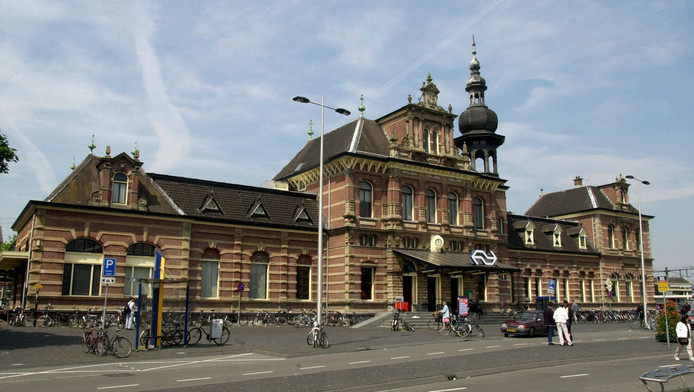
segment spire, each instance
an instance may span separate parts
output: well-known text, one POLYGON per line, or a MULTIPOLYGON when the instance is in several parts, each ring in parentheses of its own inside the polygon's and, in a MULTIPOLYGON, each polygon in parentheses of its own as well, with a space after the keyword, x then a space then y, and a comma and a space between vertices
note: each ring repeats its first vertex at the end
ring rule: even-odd
POLYGON ((476 56, 477 53, 476 48, 476 43, 473 34, 472 39, 472 53, 473 57, 470 63, 470 77, 466 84, 466 90, 469 94, 470 100, 470 107, 477 104, 484 105, 484 92, 487 88, 485 79, 480 76, 480 63, 476 56))
POLYGON ((92 139, 88 147, 90 150, 90 155, 93 155, 93 150, 97 147, 94 142, 94 134, 92 134, 92 139))
POLYGON ((313 134, 314 136, 314 131, 312 129, 312 120, 310 120, 309 125, 309 131, 308 129, 307 133, 309 136, 309 140, 312 140, 313 134))
POLYGON ((364 118, 363 117, 363 112, 366 110, 364 104, 364 98, 362 93, 360 99, 361 102, 359 107, 358 108, 359 112, 360 110, 360 117, 364 118))

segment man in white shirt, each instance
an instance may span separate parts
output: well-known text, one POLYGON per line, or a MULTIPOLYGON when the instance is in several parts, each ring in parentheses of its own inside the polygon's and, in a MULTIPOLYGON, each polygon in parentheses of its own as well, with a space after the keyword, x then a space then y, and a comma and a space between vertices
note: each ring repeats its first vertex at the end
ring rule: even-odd
POLYGON ((558 333, 561 346, 565 345, 572 346, 573 344, 572 340, 567 327, 567 322, 569 317, 568 312, 568 302, 565 301, 564 303, 559 305, 555 311, 553 315, 558 333))

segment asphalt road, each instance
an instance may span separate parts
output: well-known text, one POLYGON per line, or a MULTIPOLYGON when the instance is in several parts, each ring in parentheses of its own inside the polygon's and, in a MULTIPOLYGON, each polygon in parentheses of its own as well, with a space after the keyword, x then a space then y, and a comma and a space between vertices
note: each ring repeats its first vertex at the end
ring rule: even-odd
MULTIPOLYGON (((187 348, 180 347, 134 352, 129 358, 99 357, 81 352, 79 337, 82 331, 65 328, 11 328, 0 324, 0 383, 15 390, 92 391, 124 389, 130 391, 167 390, 191 391, 203 387, 210 391, 322 391, 335 390, 384 391, 499 391, 503 390, 564 391, 647 391, 637 378, 641 373, 662 366, 675 364, 672 354, 674 347, 655 341, 651 331, 632 330, 626 324, 574 325, 575 347, 547 346, 545 337, 527 338, 506 338, 493 326, 485 326, 487 338, 440 337, 435 331, 393 332, 385 328, 327 328, 332 346, 327 349, 307 347, 305 339, 308 330, 288 327, 233 327, 230 344, 223 346, 205 344, 187 348)), ((678 379, 668 383, 669 390, 678 390, 678 379)), ((694 376, 689 381, 694 385, 694 376)))

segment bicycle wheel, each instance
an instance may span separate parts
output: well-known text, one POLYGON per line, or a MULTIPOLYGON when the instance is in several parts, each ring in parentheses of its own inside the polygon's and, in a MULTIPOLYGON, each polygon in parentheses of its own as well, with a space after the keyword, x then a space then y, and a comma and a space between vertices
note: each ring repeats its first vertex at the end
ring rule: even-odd
POLYGON ((264 325, 263 321, 265 320, 261 317, 256 317, 252 320, 251 325, 254 326, 264 325))
POLYGON ((412 332, 416 331, 415 330, 414 326, 411 324, 407 322, 405 322, 404 325, 406 330, 412 332))
POLYGON ((319 344, 325 349, 327 349, 329 346, 329 342, 327 334, 324 332, 319 332, 318 337, 319 344))
POLYGON ((36 321, 36 325, 40 327, 47 327, 51 325, 52 324, 52 320, 49 316, 44 314, 45 315, 40 316, 36 321))
POLYGON ((106 355, 108 347, 107 346, 107 342, 105 342, 103 337, 99 336, 96 341, 95 344, 95 349, 94 351, 96 355, 98 355, 102 356, 106 355))
POLYGON ((633 319, 629 321, 629 327, 632 329, 636 329, 641 328, 642 324, 642 321, 638 319, 633 319))
POLYGON ((247 326, 249 322, 249 317, 246 315, 241 315, 240 319, 239 320, 239 324, 242 326, 247 326))
POLYGON ((173 329, 166 332, 165 337, 167 344, 174 346, 180 345, 183 340, 183 331, 179 329, 173 329))
POLYGON ((485 334, 482 328, 477 324, 475 324, 473 329, 473 333, 477 336, 482 338, 485 337, 485 334))
POLYGON ((197 344, 200 340, 202 336, 202 332, 201 328, 197 327, 193 328, 188 331, 187 342, 188 345, 193 345, 197 344))
POLYGON ((220 338, 212 339, 217 345, 223 345, 227 343, 230 337, 230 331, 227 327, 223 327, 222 332, 222 334, 220 338))
POLYGON ((458 331, 458 336, 463 337, 467 337, 471 334, 472 330, 472 325, 466 322, 464 322, 459 326, 458 331))
POLYGON ((82 348, 84 353, 89 353, 89 352, 94 350, 93 341, 93 335, 91 331, 88 331, 83 333, 82 340, 82 348))
POLYGON ((126 337, 118 336, 112 343, 112 350, 115 356, 119 358, 125 358, 129 356, 132 350, 132 346, 130 341, 126 337))
POLYGON ((441 321, 435 320, 437 319, 432 319, 431 321, 430 319, 427 325, 429 330, 437 330, 441 329, 442 325, 441 321))
POLYGON ((144 347, 147 348, 149 343, 150 330, 147 327, 140 332, 139 341, 139 345, 144 347))
POLYGON ((447 324, 442 327, 442 328, 437 330, 437 333, 442 336, 447 336, 451 333, 452 329, 453 328, 449 325, 451 324, 447 324))
POLYGON ((307 344, 310 346, 315 346, 315 334, 313 330, 311 330, 307 336, 307 344))

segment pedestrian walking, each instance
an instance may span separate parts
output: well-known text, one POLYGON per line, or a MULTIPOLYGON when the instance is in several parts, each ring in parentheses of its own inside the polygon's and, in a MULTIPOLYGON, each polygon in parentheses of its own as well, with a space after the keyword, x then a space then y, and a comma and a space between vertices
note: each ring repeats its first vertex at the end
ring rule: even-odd
POLYGON ((556 326, 560 340, 560 344, 563 345, 573 346, 573 342, 569 334, 567 326, 568 316, 569 318, 566 303, 562 304, 559 304, 554 312, 553 316, 556 326))
POLYGON ((692 354, 692 348, 690 327, 687 323, 687 316, 682 314, 681 319, 677 324, 676 329, 677 338, 678 342, 675 352, 674 356, 675 360, 680 360, 680 353, 683 348, 686 348, 690 361, 694 361, 694 357, 692 354))
POLYGON ((574 301, 571 307, 571 310, 573 314, 573 320, 574 322, 578 322, 578 319, 579 305, 575 302, 574 301))
POLYGON ((543 316, 544 324, 547 330, 548 345, 553 345, 554 343, 552 342, 555 323, 553 316, 554 311, 553 310, 553 304, 549 303, 543 311, 543 316))
POLYGON ((574 310, 574 306, 578 307, 576 303, 574 303, 570 308, 567 301, 565 301, 564 306, 567 310, 568 314, 568 317, 566 325, 567 326, 568 334, 571 340, 572 341, 573 341, 573 337, 571 327, 573 323, 575 320, 576 314, 574 310))
POLYGON ((689 303, 685 302, 681 308, 680 311, 682 316, 687 316, 689 312, 691 309, 691 307, 689 303))
POLYGON ((126 319, 125 328, 129 330, 134 329, 133 325, 135 306, 134 298, 130 297, 128 302, 125 306, 124 308, 124 312, 126 319))

